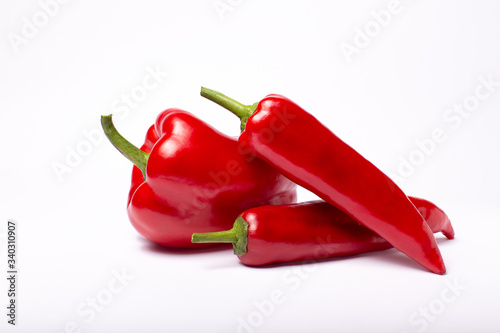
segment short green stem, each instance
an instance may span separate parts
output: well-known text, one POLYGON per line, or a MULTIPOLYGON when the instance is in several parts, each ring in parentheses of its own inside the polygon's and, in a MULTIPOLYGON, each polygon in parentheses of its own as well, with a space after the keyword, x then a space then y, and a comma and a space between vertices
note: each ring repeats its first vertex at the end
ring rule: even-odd
POLYGON ((235 243, 239 240, 234 229, 229 229, 231 230, 226 230, 217 232, 199 233, 194 233, 192 237, 192 242, 195 243, 235 243))
POLYGON ((203 87, 202 86, 200 94, 204 97, 212 101, 225 108, 237 116, 241 119, 241 130, 243 131, 245 127, 247 119, 255 112, 258 103, 250 105, 245 105, 223 94, 213 90, 203 87))
POLYGON ((232 243, 233 245, 234 253, 239 256, 243 255, 247 252, 248 232, 248 223, 240 215, 236 220, 234 224, 232 229, 223 231, 216 232, 202 233, 194 233, 192 236, 192 243, 232 243))
POLYGON ((112 115, 105 116, 101 116, 101 124, 105 134, 114 147, 118 150, 128 159, 142 171, 144 179, 146 179, 146 167, 149 156, 149 154, 143 151, 135 146, 122 136, 117 130, 114 125, 112 121, 112 115))

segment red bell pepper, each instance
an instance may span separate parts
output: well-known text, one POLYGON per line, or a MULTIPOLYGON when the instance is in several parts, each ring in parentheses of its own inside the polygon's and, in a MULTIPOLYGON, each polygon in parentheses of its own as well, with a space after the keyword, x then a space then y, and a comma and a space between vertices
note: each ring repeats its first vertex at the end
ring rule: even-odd
MULTIPOLYGON (((219 232, 193 234, 193 242, 212 242, 233 243, 234 252, 245 265, 252 266, 259 266, 276 263, 304 260, 315 260, 326 258, 351 255, 388 249, 393 247, 380 236, 360 224, 339 209, 323 201, 312 201, 304 203, 275 206, 264 206, 250 209, 241 214, 236 220, 232 229, 219 232)), ((454 232, 449 219, 443 211, 430 202, 419 198, 409 198, 425 218, 427 223, 433 232, 441 232, 449 239, 454 238, 454 232)))
POLYGON ((431 231, 418 211, 399 187, 388 177, 371 163, 340 139, 310 114, 289 99, 279 95, 268 95, 258 103, 246 106, 224 95, 209 89, 202 88, 201 95, 215 102, 231 111, 241 118, 243 130, 239 138, 239 143, 276 168, 284 175, 296 183, 313 192, 329 203, 337 207, 385 239, 397 249, 434 273, 444 274, 446 269, 438 247, 431 231))
POLYGON ((249 208, 262 205, 292 203, 296 201, 296 186, 263 161, 244 154, 235 139, 222 134, 189 113, 178 109, 169 109, 159 114, 154 125, 149 128, 144 145, 139 150, 118 133, 113 124, 111 116, 103 116, 101 120, 104 131, 111 143, 125 156, 135 164, 132 175, 132 183, 128 200, 128 216, 133 226, 144 238, 161 245, 173 247, 194 247, 202 245, 191 243, 191 233, 201 230, 207 232, 219 230, 230 227, 241 212, 249 208))

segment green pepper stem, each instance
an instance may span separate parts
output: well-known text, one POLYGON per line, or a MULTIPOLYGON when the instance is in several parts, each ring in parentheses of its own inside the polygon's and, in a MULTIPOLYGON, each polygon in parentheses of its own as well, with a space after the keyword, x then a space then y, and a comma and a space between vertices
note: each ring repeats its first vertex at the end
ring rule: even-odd
POLYGON ((248 223, 240 215, 234 223, 233 228, 229 230, 221 231, 217 232, 199 233, 194 233, 192 236, 192 243, 232 243, 233 245, 234 253, 239 256, 243 255, 247 252, 248 232, 248 223))
POLYGON ((146 179, 146 167, 149 156, 149 154, 143 151, 135 146, 122 136, 117 130, 114 125, 112 121, 112 115, 105 116, 101 116, 101 124, 105 134, 114 147, 119 151, 128 159, 142 171, 144 179, 146 179))
POLYGON ((217 232, 199 233, 194 233, 192 237, 192 242, 195 243, 235 243, 239 240, 234 229, 229 229, 231 230, 226 230, 217 232))
POLYGON ((237 116, 241 119, 241 130, 243 131, 245 127, 246 123, 248 119, 255 111, 257 107, 258 103, 250 105, 245 105, 223 94, 213 90, 203 87, 202 86, 200 94, 204 97, 225 108, 237 116))

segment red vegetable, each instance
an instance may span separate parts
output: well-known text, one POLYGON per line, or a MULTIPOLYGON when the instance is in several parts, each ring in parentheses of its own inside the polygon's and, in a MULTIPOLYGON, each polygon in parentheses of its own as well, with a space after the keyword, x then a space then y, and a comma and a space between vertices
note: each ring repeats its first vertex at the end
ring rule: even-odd
POLYGON ((236 140, 222 134, 187 112, 176 109, 168 109, 159 115, 154 125, 148 130, 145 142, 141 150, 135 147, 117 132, 112 122, 111 115, 102 117, 103 128, 108 138, 115 147, 135 164, 132 177, 132 184, 128 200, 128 213, 131 223, 142 236, 157 244, 174 247, 190 247, 201 246, 191 242, 191 234, 202 229, 206 232, 219 230, 230 227, 241 212, 249 208, 262 205, 291 203, 296 201, 295 185, 263 161, 244 154, 239 148, 236 140))
POLYGON ((276 168, 289 179, 313 192, 329 203, 337 207, 385 239, 397 249, 434 273, 444 274, 446 269, 438 247, 431 231, 418 211, 403 192, 392 180, 335 135, 315 118, 290 100, 280 95, 269 95, 259 102, 250 106, 243 105, 217 92, 202 87, 201 95, 217 103, 231 111, 241 118, 243 131, 238 139, 242 146, 253 151, 256 155, 276 168))
MULTIPOLYGON (((233 243, 234 250, 243 264, 251 266, 258 266, 276 263, 303 260, 314 260, 331 257, 351 255, 391 248, 390 244, 381 237, 360 224, 339 209, 323 201, 314 201, 305 203, 275 206, 264 206, 250 209, 241 214, 236 220, 232 229, 220 232, 208 233, 193 233, 193 242, 225 242, 233 243)), ((454 238, 454 231, 448 218, 443 211, 430 202, 417 198, 410 199, 426 219, 427 223, 433 232, 441 232, 448 238, 454 238)))

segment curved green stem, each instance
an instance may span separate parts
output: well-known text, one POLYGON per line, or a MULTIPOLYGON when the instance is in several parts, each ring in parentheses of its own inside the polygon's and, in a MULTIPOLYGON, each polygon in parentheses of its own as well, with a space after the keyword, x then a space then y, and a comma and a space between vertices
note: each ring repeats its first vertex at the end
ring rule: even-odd
POLYGON ((241 119, 241 131, 245 129, 246 122, 250 116, 254 113, 257 107, 258 103, 255 103, 251 105, 245 105, 223 94, 213 90, 203 87, 202 86, 200 94, 204 97, 212 101, 225 108, 237 116, 241 119))
POLYGON ((247 252, 248 232, 248 223, 240 215, 234 223, 233 228, 229 230, 221 231, 217 232, 201 233, 194 233, 192 236, 192 243, 232 243, 233 245, 234 253, 239 256, 243 255, 247 252))
POLYGON ((101 124, 105 134, 114 147, 118 150, 128 159, 133 163, 142 171, 144 179, 146 179, 146 167, 149 156, 149 154, 143 151, 135 146, 122 136, 117 130, 114 125, 112 121, 112 115, 108 115, 106 116, 101 116, 101 124))

